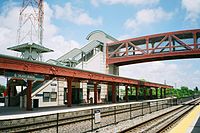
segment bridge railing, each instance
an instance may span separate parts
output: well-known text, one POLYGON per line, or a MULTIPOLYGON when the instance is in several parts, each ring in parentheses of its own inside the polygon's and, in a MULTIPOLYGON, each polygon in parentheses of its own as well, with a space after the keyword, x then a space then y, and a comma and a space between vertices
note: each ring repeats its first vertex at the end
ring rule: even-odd
POLYGON ((110 43, 107 44, 107 58, 123 57, 139 55, 149 55, 161 53, 172 52, 188 51, 193 50, 198 50, 200 47, 200 42, 198 38, 200 37, 200 29, 196 29, 198 30, 189 30, 185 31, 171 32, 153 35, 135 38, 125 40, 116 42, 110 43))

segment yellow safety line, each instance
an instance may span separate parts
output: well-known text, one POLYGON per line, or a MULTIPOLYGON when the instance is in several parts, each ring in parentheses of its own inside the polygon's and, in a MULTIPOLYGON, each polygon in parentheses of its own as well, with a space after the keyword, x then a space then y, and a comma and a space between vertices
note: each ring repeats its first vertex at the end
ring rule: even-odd
POLYGON ((191 125, 192 127, 193 122, 196 120, 199 115, 200 111, 200 105, 197 106, 188 114, 172 129, 169 133, 187 133, 188 131, 188 129, 191 125))

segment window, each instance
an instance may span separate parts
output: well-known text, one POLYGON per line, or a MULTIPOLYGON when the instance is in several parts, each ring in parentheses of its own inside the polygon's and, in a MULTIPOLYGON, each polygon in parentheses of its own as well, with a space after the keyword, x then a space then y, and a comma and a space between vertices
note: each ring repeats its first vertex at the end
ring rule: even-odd
POLYGON ((49 102, 50 97, 50 93, 48 92, 43 92, 43 102, 49 102))
POLYGON ((43 92, 43 102, 56 102, 57 96, 57 92, 43 92))
POLYGON ((56 102, 57 94, 57 92, 51 92, 51 102, 56 102))

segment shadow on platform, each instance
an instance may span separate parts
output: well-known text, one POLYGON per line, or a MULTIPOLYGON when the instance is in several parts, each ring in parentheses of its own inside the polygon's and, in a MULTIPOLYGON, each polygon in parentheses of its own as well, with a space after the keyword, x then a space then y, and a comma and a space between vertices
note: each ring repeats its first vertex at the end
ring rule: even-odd
POLYGON ((199 117, 191 133, 200 133, 200 117, 199 117))

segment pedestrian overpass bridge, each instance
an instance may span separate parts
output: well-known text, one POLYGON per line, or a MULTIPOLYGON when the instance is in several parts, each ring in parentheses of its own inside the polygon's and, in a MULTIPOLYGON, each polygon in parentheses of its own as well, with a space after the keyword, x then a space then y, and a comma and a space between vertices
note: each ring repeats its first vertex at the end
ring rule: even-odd
POLYGON ((131 64, 147 62, 155 61, 168 60, 177 59, 198 58, 200 57, 200 29, 196 29, 194 30, 187 30, 157 34, 139 37, 110 43, 107 44, 107 65, 109 65, 113 64, 117 66, 127 65, 131 64))

